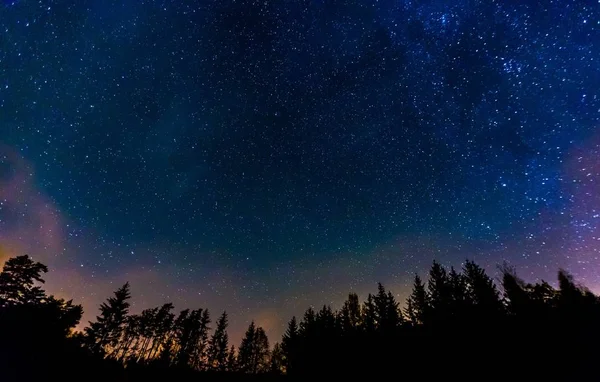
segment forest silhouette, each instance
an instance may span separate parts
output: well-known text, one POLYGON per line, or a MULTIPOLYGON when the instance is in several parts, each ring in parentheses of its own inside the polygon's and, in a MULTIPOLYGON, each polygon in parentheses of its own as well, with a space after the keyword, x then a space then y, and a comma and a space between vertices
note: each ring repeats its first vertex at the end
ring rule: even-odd
POLYGON ((75 330, 83 314, 82 306, 46 294, 42 287, 46 266, 25 255, 7 260, 0 275, 0 381, 59 380, 145 381, 322 379, 351 380, 373 377, 386 380, 395 379, 440 377, 463 380, 495 379, 568 375, 572 378, 579 373, 594 372, 600 327, 600 298, 578 283, 565 271, 559 270, 557 290, 544 280, 532 285, 520 279, 512 267, 501 265, 498 284, 476 263, 467 260, 459 271, 433 262, 426 280, 415 275, 412 291, 403 307, 381 283, 363 302, 352 292, 338 311, 326 305, 318 309, 308 308, 301 318, 292 317, 282 338, 271 346, 264 329, 252 322, 239 345, 232 344, 227 335, 228 317, 225 311, 215 318, 205 309, 175 311, 173 304, 169 303, 134 314, 130 312, 130 287, 128 283, 119 288, 100 305, 99 314, 81 333, 75 330))

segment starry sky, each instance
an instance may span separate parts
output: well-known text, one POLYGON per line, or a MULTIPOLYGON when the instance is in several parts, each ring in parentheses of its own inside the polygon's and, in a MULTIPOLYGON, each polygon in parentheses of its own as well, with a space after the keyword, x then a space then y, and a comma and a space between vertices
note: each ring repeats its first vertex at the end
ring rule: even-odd
POLYGON ((458 267, 468 257, 493 272, 505 260, 518 267, 525 280, 552 279, 561 266, 593 289, 600 290, 600 128, 600 4, 594 0, 517 1, 429 0, 162 0, 3 0, 0 4, 0 260, 26 252, 50 266, 46 290, 85 305, 84 323, 96 314, 96 305, 127 279, 131 282, 135 311, 171 300, 179 308, 209 307, 215 317, 225 308, 231 315, 231 335, 236 339, 252 318, 267 329, 274 343, 289 317, 300 314, 310 305, 340 304, 350 290, 364 297, 380 281, 404 300, 415 273, 425 273, 433 259, 458 267))

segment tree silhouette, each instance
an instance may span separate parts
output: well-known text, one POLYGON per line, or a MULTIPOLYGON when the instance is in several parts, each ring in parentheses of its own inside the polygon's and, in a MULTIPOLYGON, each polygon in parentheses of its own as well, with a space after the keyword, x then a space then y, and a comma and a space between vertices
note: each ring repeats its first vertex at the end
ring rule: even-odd
POLYGON ((298 355, 300 343, 299 342, 298 324, 295 315, 289 322, 285 333, 282 338, 282 344, 281 344, 283 356, 283 366, 288 374, 294 374, 295 367, 298 361, 298 355))
POLYGON ((428 288, 429 302, 433 310, 435 310, 436 324, 443 324, 444 321, 449 318, 449 311, 452 301, 452 290, 446 269, 437 262, 434 261, 429 273, 428 288))
POLYGON ((349 333, 357 330, 361 327, 363 319, 362 314, 361 308, 358 295, 354 293, 350 293, 347 299, 341 309, 339 316, 342 331, 349 333))
POLYGON ((468 260, 465 263, 463 272, 465 282, 467 286, 467 294, 468 298, 481 314, 488 316, 488 317, 500 314, 503 309, 501 301, 499 297, 499 293, 492 279, 485 273, 484 269, 472 261, 468 260))
POLYGON ((223 312, 218 321, 214 332, 209 341, 208 354, 208 368, 218 371, 225 371, 227 368, 228 346, 228 336, 227 332, 228 320, 227 313, 223 312))
POLYGON ((363 307, 364 317, 364 330, 368 333, 375 333, 377 326, 377 317, 376 308, 372 294, 368 294, 367 299, 364 303, 363 307))
POLYGON ((107 299, 107 302, 100 304, 100 315, 96 317, 96 322, 90 322, 90 326, 85 329, 88 345, 93 352, 104 354, 116 346, 121 336, 125 326, 130 304, 128 301, 131 297, 129 283, 126 283, 114 292, 114 296, 107 299))
POLYGON ((0 307, 22 304, 37 304, 42 302, 45 297, 45 294, 40 286, 35 285, 36 282, 43 283, 42 274, 47 273, 49 268, 38 262, 34 262, 28 255, 24 255, 8 259, 4 265, 0 277, 0 307))
POLYGON ((200 369, 205 366, 205 360, 207 345, 207 340, 210 320, 208 310, 199 309, 194 311, 185 310, 181 312, 175 323, 175 336, 178 343, 175 363, 181 367, 187 367, 195 369, 200 369))
POLYGON ((153 336, 152 345, 148 357, 150 359, 156 358, 155 357, 167 340, 167 338, 171 331, 174 321, 174 315, 172 311, 174 307, 172 303, 164 303, 158 310, 154 317, 154 321, 152 326, 153 330, 153 336))
POLYGON ((425 289, 425 286, 420 278, 417 274, 414 280, 412 292, 407 300, 406 313, 411 322, 415 325, 424 325, 427 321, 427 315, 430 309, 429 297, 425 289))
POLYGON ((69 334, 71 329, 78 324, 83 312, 81 305, 74 305, 71 300, 57 299, 53 296, 47 296, 41 286, 36 286, 35 283, 45 283, 41 275, 48 272, 48 267, 38 262, 34 262, 28 255, 7 259, 0 274, 0 308, 5 315, 10 313, 31 311, 30 313, 36 312, 35 317, 44 319, 46 329, 61 337, 69 334))
POLYGON ((269 371, 269 346, 266 334, 262 328, 255 325, 254 321, 252 321, 247 330, 239 348, 238 361, 238 366, 240 371, 245 373, 254 374, 263 373, 269 371))
POLYGON ((145 360, 152 336, 152 327, 158 308, 151 308, 149 309, 144 309, 140 314, 136 316, 137 322, 137 335, 136 342, 133 348, 135 353, 133 360, 136 362, 141 362, 145 360))
POLYGON ((336 317, 333 312, 333 311, 329 305, 324 305, 320 311, 317 314, 315 322, 317 330, 319 335, 331 337, 331 335, 335 333, 336 327, 336 317))
POLYGON ((71 358, 75 361, 82 356, 77 339, 73 334, 73 329, 79 322, 83 313, 82 307, 72 302, 46 295, 45 291, 37 283, 44 284, 42 275, 48 271, 47 267, 25 255, 11 258, 6 261, 0 274, 0 355, 0 368, 3 380, 38 380, 46 374, 58 374, 61 370, 63 360, 71 358))
POLYGON ((209 325, 211 321, 209 313, 207 309, 204 309, 200 318, 200 324, 195 339, 195 343, 196 343, 194 356, 196 363, 196 368, 199 369, 205 368, 207 362, 206 359, 206 354, 208 347, 208 334, 210 329, 209 325))
POLYGON ((255 342, 256 338, 256 327, 254 321, 252 321, 247 330, 243 338, 239 348, 238 361, 238 367, 240 371, 247 373, 256 373, 257 369, 256 361, 255 356, 255 350, 256 346, 255 342))
POLYGON ((135 341, 139 341, 141 334, 141 317, 138 315, 131 315, 126 318, 125 326, 122 337, 118 346, 113 353, 112 357, 120 361, 124 361, 129 357, 135 341))
POLYGON ((310 332, 314 330, 316 321, 316 315, 314 309, 310 306, 305 312, 303 319, 299 326, 300 327, 300 331, 305 335, 310 332))
POLYGON ((377 325, 377 329, 383 333, 392 334, 398 329, 402 322, 402 317, 399 306, 391 292, 387 292, 381 283, 378 283, 378 292, 373 299, 375 308, 375 314, 377 325))
POLYGON ((174 345, 172 340, 168 338, 164 343, 161 349, 160 353, 158 357, 158 364, 164 367, 167 367, 171 365, 173 358, 173 349, 174 345))
POLYGON ((263 373, 269 371, 270 361, 270 350, 268 338, 265 331, 262 327, 257 327, 255 334, 255 341, 254 356, 252 368, 255 370, 255 373, 263 373))
POLYGON ((285 370, 284 354, 281 346, 279 343, 275 343, 271 352, 269 372, 273 374, 284 374, 286 369, 285 370))
POLYGON ((457 270, 452 266, 448 275, 452 299, 450 307, 450 313, 454 321, 458 321, 461 320, 463 315, 467 314, 468 307, 471 303, 468 287, 468 281, 465 275, 456 271, 457 270))
POLYGON ((72 300, 57 299, 52 296, 48 296, 42 308, 44 312, 41 316, 46 320, 46 324, 52 329, 45 329, 56 333, 57 336, 65 337, 71 334, 74 327, 79 324, 83 313, 83 309, 81 305, 77 305, 73 304, 72 300))
POLYGON ((226 370, 229 372, 237 372, 238 370, 238 366, 237 359, 236 350, 234 345, 231 345, 227 355, 226 366, 226 370))
POLYGON ((210 315, 207 309, 183 310, 175 317, 171 302, 129 315, 129 285, 125 284, 101 305, 99 317, 81 334, 73 331, 81 318, 82 308, 72 302, 46 295, 41 286, 46 267, 25 255, 7 261, 0 275, 0 362, 3 380, 39 380, 47 376, 65 376, 64 363, 69 361, 100 374, 102 380, 142 380, 163 377, 191 381, 197 373, 208 372, 206 378, 226 379, 225 373, 242 372, 234 377, 269 379, 285 374, 302 379, 318 377, 352 380, 360 375, 375 377, 396 374, 399 362, 417 366, 425 360, 436 367, 415 369, 421 377, 440 376, 468 360, 467 370, 475 375, 478 368, 492 370, 501 363, 498 372, 534 370, 538 375, 550 352, 555 351, 557 367, 567 370, 581 370, 594 365, 600 333, 600 298, 563 270, 558 271, 558 290, 545 281, 527 283, 518 277, 514 267, 501 266, 501 290, 479 265, 467 259, 460 271, 452 267, 448 271, 437 262, 433 263, 426 283, 417 274, 404 310, 409 322, 405 321, 394 295, 379 282, 375 294, 369 294, 362 304, 356 294, 351 293, 337 312, 327 304, 317 311, 309 307, 299 323, 293 316, 281 340, 270 349, 266 332, 251 321, 237 353, 234 346, 228 347, 228 317, 225 312, 220 316, 213 331, 209 333, 210 315))

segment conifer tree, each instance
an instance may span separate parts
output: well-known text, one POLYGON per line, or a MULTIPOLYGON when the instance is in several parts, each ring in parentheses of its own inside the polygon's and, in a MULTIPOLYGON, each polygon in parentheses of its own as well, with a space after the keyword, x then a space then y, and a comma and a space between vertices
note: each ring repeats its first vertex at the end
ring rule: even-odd
POLYGON ((441 311, 446 310, 451 301, 451 292, 448 275, 445 268, 440 264, 438 262, 434 261, 430 271, 428 283, 428 290, 431 306, 437 311, 441 311))
POLYGON ((228 325, 227 313, 224 311, 217 322, 216 328, 209 342, 208 353, 208 368, 219 371, 225 371, 227 367, 228 347, 228 335, 226 330, 228 325))
POLYGON ((451 267, 448 277, 451 291, 452 299, 452 308, 453 312, 462 312, 465 308, 468 303, 468 298, 467 283, 465 278, 463 274, 457 272, 455 268, 451 267))
POLYGON ((499 293, 493 281, 486 273, 484 269, 472 261, 468 260, 465 263, 463 272, 465 281, 467 285, 467 294, 471 303, 478 308, 478 310, 481 314, 492 315, 500 314, 502 311, 502 304, 500 300, 499 293))
POLYGON ((374 300, 375 314, 378 329, 383 332, 391 332, 398 328, 401 322, 401 315, 399 310, 399 306, 391 292, 387 292, 381 283, 378 283, 378 292, 373 299, 374 300))
POLYGON ((299 341, 298 326, 297 321, 294 315, 289 322, 286 331, 283 335, 281 345, 283 356, 283 365, 287 372, 288 373, 293 373, 295 364, 297 361, 297 357, 299 353, 299 341))
POLYGON ((254 368, 254 373, 264 373, 269 370, 270 362, 270 350, 268 338, 265 331, 262 327, 257 327, 255 335, 254 368))
POLYGON ((34 261, 28 255, 24 255, 8 259, 4 265, 0 277, 0 307, 12 305, 25 304, 37 304, 43 301, 45 297, 45 293, 40 286, 35 285, 36 282, 43 283, 42 274, 47 273, 48 269, 44 264, 34 261))
POLYGON ((275 343, 271 352, 269 372, 275 374, 281 374, 285 373, 285 364, 284 359, 285 357, 281 346, 279 343, 275 343))
POLYGON ((130 305, 129 300, 131 296, 130 291, 129 283, 126 283, 114 292, 114 296, 107 299, 108 300, 100 305, 100 315, 96 317, 96 322, 90 322, 90 326, 85 329, 88 345, 93 352, 97 352, 103 354, 118 343, 125 326, 126 320, 130 305))
POLYGON ((429 297, 420 276, 416 275, 414 281, 411 295, 407 298, 406 314, 414 326, 415 325, 421 325, 425 323, 427 319, 426 317, 429 310, 429 297))
POLYGON ((172 329, 174 318, 174 314, 171 312, 174 307, 172 303, 165 303, 157 311, 154 317, 154 321, 152 324, 152 346, 149 352, 148 357, 149 359, 153 359, 167 339, 167 337, 172 329))
POLYGON ((262 327, 257 327, 253 320, 247 330, 240 346, 238 357, 238 365, 241 372, 252 374, 256 374, 268 371, 269 363, 269 346, 267 337, 265 332, 262 327))
POLYGON ((254 363, 254 353, 256 333, 256 326, 253 320, 246 331, 241 343, 239 347, 238 362, 238 366, 240 371, 246 373, 251 373, 255 370, 254 363))
POLYGON ((367 333, 372 333, 376 331, 377 325, 377 319, 376 308, 373 297, 370 293, 364 303, 363 309, 364 315, 364 328, 367 333))
POLYGON ((194 359, 196 363, 195 367, 198 369, 204 369, 206 365, 207 361, 208 339, 209 332, 210 328, 209 325, 211 321, 210 316, 208 309, 204 309, 200 317, 198 330, 195 339, 195 346, 194 359))
POLYGON ((450 325, 452 314, 452 305, 453 301, 452 296, 452 289, 447 271, 442 265, 435 261, 434 261, 429 273, 429 277, 427 285, 430 310, 428 317, 431 324, 435 326, 446 326, 450 325))
POLYGON ((318 331, 320 336, 324 336, 331 337, 334 333, 336 326, 335 316, 330 306, 324 305, 321 310, 317 313, 316 320, 318 331))
POLYGON ((226 370, 229 372, 234 372, 238 371, 237 359, 235 347, 234 345, 231 345, 227 355, 226 365, 226 370))
POLYGON ((175 330, 175 334, 177 341, 176 365, 180 366, 185 366, 196 369, 202 369, 204 365, 206 353, 208 332, 208 325, 210 321, 208 310, 198 309, 190 312, 187 310, 182 311, 176 321, 175 330))
POLYGON ((309 307, 305 312, 302 322, 299 324, 299 328, 302 335, 306 337, 307 336, 314 330, 315 326, 316 318, 316 314, 313 308, 309 307))
POLYGON ((340 317, 340 326, 344 333, 349 333, 356 330, 361 327, 362 321, 362 315, 361 308, 359 300, 358 295, 354 293, 350 293, 340 312, 339 319, 340 317))

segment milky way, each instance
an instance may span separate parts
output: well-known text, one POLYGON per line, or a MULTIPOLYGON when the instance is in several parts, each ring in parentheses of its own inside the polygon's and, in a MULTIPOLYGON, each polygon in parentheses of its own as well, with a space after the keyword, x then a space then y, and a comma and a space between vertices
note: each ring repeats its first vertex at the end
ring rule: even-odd
POLYGON ((214 315, 227 308, 235 337, 252 318, 277 337, 285 321, 311 304, 338 304, 351 289, 364 296, 380 281, 404 298, 415 272, 424 273, 433 259, 458 267, 468 257, 490 269, 505 261, 516 265, 525 279, 552 279, 561 266, 592 288, 599 288, 600 151, 600 3, 589 1, 348 1, 344 0, 220 1, 27 1, 3 1, 0 10, 0 258, 27 252, 51 266, 46 289, 84 304, 87 320, 94 316, 95 306, 123 281, 131 281, 136 310, 168 300, 180 307, 208 307, 214 315))

